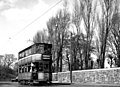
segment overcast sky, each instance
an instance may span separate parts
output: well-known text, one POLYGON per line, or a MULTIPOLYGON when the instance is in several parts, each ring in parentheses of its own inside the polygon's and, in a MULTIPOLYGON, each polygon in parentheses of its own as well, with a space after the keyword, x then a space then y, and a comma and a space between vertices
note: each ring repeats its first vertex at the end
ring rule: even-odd
POLYGON ((62 6, 62 2, 61 2, 55 7, 47 13, 32 24, 28 27, 26 29, 22 30, 23 28, 34 20, 41 15, 47 10, 54 5, 61 0, 0 0, 0 41, 0 55, 5 54, 15 54, 16 57, 17 55, 17 53, 21 50, 30 45, 33 42, 28 42, 27 40, 31 39, 31 41, 33 37, 38 30, 43 30, 41 29, 46 28, 46 21, 48 21, 50 17, 56 13, 58 9, 62 6))

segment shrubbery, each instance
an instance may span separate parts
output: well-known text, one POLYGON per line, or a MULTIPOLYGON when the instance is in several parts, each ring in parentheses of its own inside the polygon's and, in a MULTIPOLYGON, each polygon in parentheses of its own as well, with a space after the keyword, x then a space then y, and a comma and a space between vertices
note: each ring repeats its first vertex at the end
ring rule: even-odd
POLYGON ((16 73, 14 70, 8 67, 0 66, 0 81, 5 80, 9 80, 16 77, 17 74, 16 73))

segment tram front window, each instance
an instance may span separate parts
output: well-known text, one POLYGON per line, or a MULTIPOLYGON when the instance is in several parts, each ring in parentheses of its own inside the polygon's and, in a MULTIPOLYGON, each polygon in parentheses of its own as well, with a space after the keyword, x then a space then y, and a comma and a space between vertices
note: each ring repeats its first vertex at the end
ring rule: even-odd
POLYGON ((50 64, 46 63, 44 65, 44 72, 49 72, 49 65, 50 64))
POLYGON ((38 71, 41 71, 39 72, 43 71, 43 63, 39 63, 38 71))

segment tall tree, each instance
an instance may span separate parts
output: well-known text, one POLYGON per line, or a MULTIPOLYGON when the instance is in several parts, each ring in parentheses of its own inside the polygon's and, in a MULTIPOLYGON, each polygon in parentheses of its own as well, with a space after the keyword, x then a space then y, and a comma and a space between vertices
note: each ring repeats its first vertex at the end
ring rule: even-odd
POLYGON ((48 33, 48 39, 49 41, 52 45, 52 53, 53 63, 53 67, 56 69, 53 71, 58 71, 58 67, 56 67, 56 66, 57 62, 56 64, 57 56, 57 44, 58 46, 57 37, 57 27, 58 27, 56 23, 57 23, 56 20, 56 18, 55 17, 51 17, 47 23, 48 33))
POLYGON ((45 29, 41 31, 38 31, 34 37, 33 38, 33 42, 36 43, 47 43, 48 42, 48 38, 46 30, 45 29))
POLYGON ((106 51, 106 46, 108 38, 109 32, 111 28, 111 21, 113 13, 114 1, 115 0, 100 0, 102 11, 102 23, 103 21, 102 25, 103 23, 102 28, 105 30, 102 31, 103 35, 102 33, 103 37, 102 39, 104 39, 100 42, 102 42, 101 49, 100 60, 100 64, 101 68, 104 68, 104 64, 106 51))
POLYGON ((83 64, 82 55, 81 51, 82 49, 81 50, 81 45, 79 43, 79 39, 81 36, 82 35, 83 35, 80 27, 82 20, 82 12, 83 8, 81 7, 80 6, 80 1, 76 0, 74 2, 73 8, 72 21, 73 25, 74 24, 76 31, 77 31, 75 36, 73 37, 72 42, 75 42, 71 44, 73 48, 74 49, 70 49, 74 51, 72 51, 73 53, 74 58, 73 56, 74 60, 73 58, 73 63, 74 65, 73 67, 75 70, 79 67, 75 67, 79 65, 77 65, 78 63, 77 62, 78 58, 77 60, 77 55, 79 52, 79 56, 80 60, 79 58, 81 65, 80 63, 81 67, 82 70, 83 66, 82 68, 83 64))
POLYGON ((67 30, 68 23, 70 20, 70 15, 67 11, 66 9, 62 9, 64 10, 60 10, 56 15, 56 16, 49 20, 49 22, 47 24, 50 37, 49 36, 50 40, 53 40, 55 47, 54 45, 55 48, 54 49, 57 53, 57 57, 56 62, 57 60, 56 64, 57 62, 57 69, 59 69, 60 66, 60 70, 57 70, 58 71, 62 71, 62 54, 64 43, 66 32, 66 28, 67 30), (52 39, 53 36, 54 39, 52 39))
POLYGON ((97 60, 98 64, 98 68, 101 68, 101 63, 103 51, 104 42, 105 34, 105 22, 104 24, 105 20, 103 15, 102 13, 101 21, 98 15, 97 17, 98 27, 97 32, 98 30, 97 34, 96 43, 96 48, 98 59, 97 58, 98 62, 97 60))
POLYGON ((83 20, 84 24, 83 22, 84 26, 86 35, 86 43, 87 41, 85 48, 85 66, 87 70, 89 68, 89 64, 88 63, 90 62, 88 62, 90 58, 89 54, 90 56, 90 49, 93 38, 95 26, 95 15, 96 3, 93 4, 93 0, 81 0, 80 3, 81 7, 83 8, 82 15, 83 20))
POLYGON ((109 35, 109 39, 110 37, 109 41, 109 45, 112 45, 110 46, 115 55, 117 56, 115 60, 117 61, 115 62, 118 67, 120 67, 120 62, 119 64, 120 60, 120 16, 119 9, 120 11, 119 6, 119 0, 116 0, 115 3, 115 7, 114 12, 112 18, 112 22, 111 26, 112 24, 111 35, 109 35))

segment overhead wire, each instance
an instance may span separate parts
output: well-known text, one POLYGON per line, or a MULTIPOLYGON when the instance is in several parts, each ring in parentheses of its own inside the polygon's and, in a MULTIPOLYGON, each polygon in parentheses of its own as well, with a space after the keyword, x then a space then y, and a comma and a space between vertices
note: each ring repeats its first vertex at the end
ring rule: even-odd
POLYGON ((33 23, 39 19, 52 9, 57 6, 61 1, 62 3, 62 0, 59 1, 47 10, 41 15, 39 16, 31 22, 28 24, 23 28, 11 37, 8 38, 11 39, 23 31, 28 27, 33 24, 33 23))

